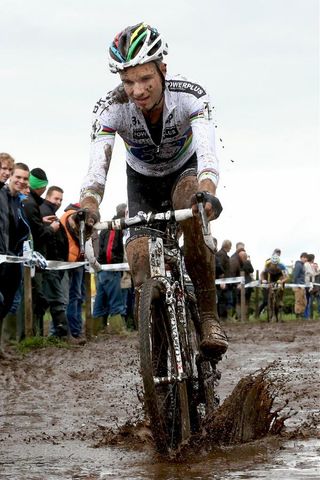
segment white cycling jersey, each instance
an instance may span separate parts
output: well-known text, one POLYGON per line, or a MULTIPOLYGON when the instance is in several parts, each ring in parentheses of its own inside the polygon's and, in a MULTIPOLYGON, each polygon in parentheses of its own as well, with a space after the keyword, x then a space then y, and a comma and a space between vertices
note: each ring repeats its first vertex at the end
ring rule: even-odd
POLYGON ((81 199, 89 195, 94 196, 100 204, 103 195, 116 133, 123 138, 126 149, 126 161, 135 171, 146 176, 161 177, 171 174, 179 169, 196 153, 198 164, 198 179, 209 178, 217 185, 219 176, 218 161, 215 151, 215 138, 210 99, 203 87, 179 75, 172 77, 166 76, 165 85, 162 137, 159 145, 155 144, 151 137, 144 117, 141 111, 126 95, 121 84, 98 101, 93 112, 92 138, 89 169, 81 188, 81 199))

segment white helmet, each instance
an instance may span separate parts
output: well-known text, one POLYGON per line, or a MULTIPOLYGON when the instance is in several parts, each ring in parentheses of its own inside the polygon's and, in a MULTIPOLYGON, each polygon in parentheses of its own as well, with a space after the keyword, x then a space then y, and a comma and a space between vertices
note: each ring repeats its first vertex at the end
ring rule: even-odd
POLYGON ((154 28, 145 23, 141 23, 137 25, 128 27, 121 32, 117 34, 109 49, 109 67, 112 73, 118 73, 126 68, 154 61, 163 61, 163 55, 168 54, 168 45, 163 39, 161 34, 154 28))
POLYGON ((274 254, 271 257, 271 263, 275 265, 280 263, 280 257, 278 255, 274 254))

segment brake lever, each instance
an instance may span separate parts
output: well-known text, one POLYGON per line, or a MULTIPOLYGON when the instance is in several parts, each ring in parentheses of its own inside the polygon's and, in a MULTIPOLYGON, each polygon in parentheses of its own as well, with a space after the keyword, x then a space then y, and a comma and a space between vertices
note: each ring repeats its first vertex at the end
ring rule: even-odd
POLYGON ((203 235, 204 239, 206 245, 213 254, 215 254, 217 250, 216 245, 216 244, 212 235, 211 232, 210 221, 209 223, 208 218, 204 208, 203 201, 203 194, 199 191, 196 195, 197 205, 198 203, 198 209, 200 216, 200 221, 203 235))
POLYGON ((86 212, 84 211, 81 211, 77 212, 77 213, 79 220, 80 218, 79 231, 79 237, 80 251, 80 255, 83 256, 84 256, 85 252, 85 224, 86 212))

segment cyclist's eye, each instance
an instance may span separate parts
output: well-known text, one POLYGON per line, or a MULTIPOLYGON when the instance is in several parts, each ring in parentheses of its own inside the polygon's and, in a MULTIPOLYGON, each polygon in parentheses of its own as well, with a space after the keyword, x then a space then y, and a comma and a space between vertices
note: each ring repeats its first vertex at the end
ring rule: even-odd
POLYGON ((133 85, 133 82, 129 80, 122 80, 123 85, 129 87, 133 85))

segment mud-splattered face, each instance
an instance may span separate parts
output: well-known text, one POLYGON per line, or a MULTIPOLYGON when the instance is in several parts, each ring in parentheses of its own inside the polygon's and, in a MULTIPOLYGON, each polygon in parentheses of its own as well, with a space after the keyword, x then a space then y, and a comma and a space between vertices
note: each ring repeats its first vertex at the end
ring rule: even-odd
MULTIPOLYGON (((151 62, 146 64, 128 68, 123 72, 120 75, 126 93, 131 101, 133 101, 143 112, 147 112, 153 108, 159 101, 162 95, 162 80, 161 75, 156 66, 153 62, 151 62)), ((160 70, 165 74, 165 65, 161 63, 160 70)))

